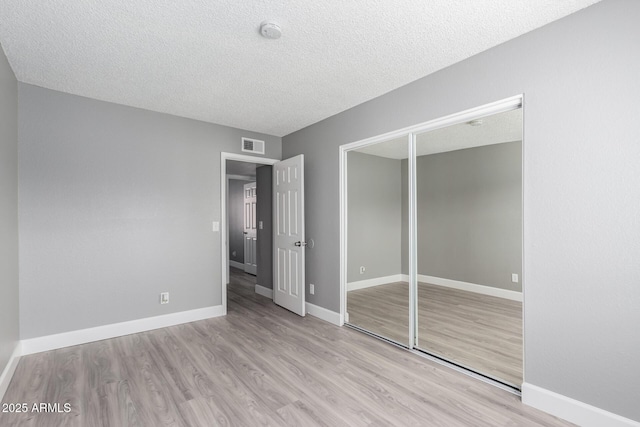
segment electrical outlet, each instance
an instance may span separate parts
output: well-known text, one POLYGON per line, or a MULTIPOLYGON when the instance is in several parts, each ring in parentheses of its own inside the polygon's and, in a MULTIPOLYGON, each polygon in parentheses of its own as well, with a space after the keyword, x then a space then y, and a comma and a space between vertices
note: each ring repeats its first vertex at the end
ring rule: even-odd
POLYGON ((511 279, 513 283, 517 283, 519 282, 519 278, 518 274, 514 273, 512 275, 512 279, 511 279))
POLYGON ((314 295, 315 289, 315 288, 314 284, 310 284, 309 289, 311 295, 314 295))
POLYGON ((366 269, 364 268, 366 267, 362 266, 360 268, 360 274, 364 274, 366 269))
POLYGON ((169 292, 162 292, 164 293, 160 293, 160 304, 168 304, 169 302, 169 292))

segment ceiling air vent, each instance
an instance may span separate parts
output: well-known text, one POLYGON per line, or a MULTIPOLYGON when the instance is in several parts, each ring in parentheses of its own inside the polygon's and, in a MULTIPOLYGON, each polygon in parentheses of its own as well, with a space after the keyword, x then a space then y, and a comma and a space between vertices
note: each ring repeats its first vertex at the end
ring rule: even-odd
POLYGON ((265 154, 265 143, 264 141, 248 138, 242 137, 242 152, 249 152, 257 154, 265 154))

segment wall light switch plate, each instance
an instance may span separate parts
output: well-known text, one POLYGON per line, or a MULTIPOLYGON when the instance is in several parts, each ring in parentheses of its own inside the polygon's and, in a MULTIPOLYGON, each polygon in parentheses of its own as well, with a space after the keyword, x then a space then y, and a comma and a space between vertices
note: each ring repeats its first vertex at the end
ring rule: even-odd
POLYGON ((219 230, 219 222, 217 221, 213 221, 212 224, 212 231, 214 232, 218 232, 219 230))
POLYGON ((259 221, 259 229, 261 229, 262 231, 263 227, 263 221, 259 221))
POLYGON ((314 284, 310 284, 309 290, 310 288, 310 294, 313 295, 314 295, 315 289, 315 288, 314 284))
POLYGON ((513 283, 517 283, 519 282, 519 278, 518 274, 514 273, 512 275, 512 281, 513 283))

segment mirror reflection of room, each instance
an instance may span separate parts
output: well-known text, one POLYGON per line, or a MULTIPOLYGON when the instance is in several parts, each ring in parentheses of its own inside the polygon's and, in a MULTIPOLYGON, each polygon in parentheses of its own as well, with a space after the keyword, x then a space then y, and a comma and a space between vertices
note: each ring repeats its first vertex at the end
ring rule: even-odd
POLYGON ((431 354, 518 388, 522 379, 522 109, 516 109, 415 135, 416 213, 416 287, 415 338, 410 337, 409 270, 410 239, 409 230, 409 135, 350 151, 347 155, 347 310, 349 323, 374 334, 406 346, 412 346, 431 354))
POLYGON ((409 292, 408 279, 402 275, 402 258, 406 253, 406 233, 402 234, 402 228, 406 226, 407 209, 406 188, 406 174, 403 182, 402 167, 408 156, 408 134, 401 137, 349 152, 347 159, 348 164, 347 181, 347 292, 347 309, 349 323, 403 345, 409 345, 409 292))
POLYGON ((489 376, 519 387, 522 379, 522 109, 518 109, 416 135, 417 213, 417 257, 418 281, 417 346, 441 357, 489 376))

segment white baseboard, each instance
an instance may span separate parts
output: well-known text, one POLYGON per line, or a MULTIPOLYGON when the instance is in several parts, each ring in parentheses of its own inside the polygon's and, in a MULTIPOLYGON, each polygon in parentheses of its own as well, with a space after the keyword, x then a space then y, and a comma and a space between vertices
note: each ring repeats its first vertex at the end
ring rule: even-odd
POLYGON ((232 267, 238 268, 239 269, 244 270, 244 264, 236 261, 230 260, 229 261, 229 265, 232 267))
POLYGON ((418 275, 418 281, 445 287, 453 288, 470 292, 512 300, 522 302, 523 300, 521 292, 503 289, 482 285, 431 276, 423 275, 418 275))
MULTIPOLYGON (((489 286, 454 280, 418 274, 418 281, 451 288, 512 300, 522 302, 523 300, 521 292, 497 288, 489 286)), ((350 291, 387 284, 399 282, 409 282, 409 276, 405 274, 398 274, 370 279, 347 283, 347 290, 350 291)))
POLYGON ((333 324, 337 326, 341 326, 344 322, 341 315, 338 313, 313 304, 306 302, 306 313, 310 315, 318 318, 325 321, 333 324))
POLYGON ((264 287, 260 285, 256 284, 255 287, 255 293, 261 295, 270 299, 273 299, 273 290, 269 288, 264 287))
MULTIPOLYGON (((350 291, 387 284, 403 281, 403 275, 397 274, 393 275, 363 280, 352 282, 347 283, 347 291, 350 291)), ((408 281, 408 275, 407 278, 408 281)))
POLYGON ((113 324, 29 339, 22 340, 22 354, 25 355, 77 345, 126 335, 206 319, 223 315, 223 305, 218 305, 197 309, 113 324))
POLYGON ((613 427, 640 427, 640 422, 635 421, 582 402, 528 383, 522 383, 522 402, 525 404, 584 427, 598 427, 602 426, 613 427))
POLYGON ((21 348, 21 344, 22 343, 18 342, 15 347, 9 360, 0 377, 0 401, 2 401, 5 394, 8 388, 17 366, 22 352, 21 348))

